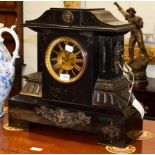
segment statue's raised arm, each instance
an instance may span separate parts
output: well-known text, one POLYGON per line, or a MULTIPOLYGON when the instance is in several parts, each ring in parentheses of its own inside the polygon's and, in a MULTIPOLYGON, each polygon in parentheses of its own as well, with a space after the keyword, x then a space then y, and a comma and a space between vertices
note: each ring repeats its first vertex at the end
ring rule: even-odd
POLYGON ((116 6, 123 16, 128 20, 129 16, 127 12, 116 2, 114 2, 114 6, 115 4, 116 6))
POLYGON ((121 13, 125 18, 125 19, 129 21, 130 24, 135 24, 137 27, 142 28, 143 27, 143 23, 141 18, 138 22, 133 18, 129 15, 128 10, 129 12, 131 10, 135 12, 135 13, 137 12, 133 9, 135 8, 131 8, 127 9, 127 11, 126 11, 116 2, 114 2, 114 6, 115 4, 116 6, 121 13))

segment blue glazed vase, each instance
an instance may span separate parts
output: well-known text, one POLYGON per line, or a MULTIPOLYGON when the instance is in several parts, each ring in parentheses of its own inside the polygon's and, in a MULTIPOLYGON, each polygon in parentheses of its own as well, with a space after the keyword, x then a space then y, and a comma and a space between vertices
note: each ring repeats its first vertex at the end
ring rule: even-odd
POLYGON ((5 102, 6 101, 10 91, 13 84, 15 71, 15 59, 18 58, 19 58, 18 52, 19 50, 19 39, 14 29, 16 27, 14 26, 10 27, 12 28, 3 27, 3 25, 4 24, 0 23, 0 116, 1 118, 4 114, 3 110, 3 106, 5 102), (3 42, 4 42, 4 38, 3 40, 2 35, 3 32, 7 32, 11 34, 15 41, 15 48, 12 58, 10 52, 8 51, 3 42))

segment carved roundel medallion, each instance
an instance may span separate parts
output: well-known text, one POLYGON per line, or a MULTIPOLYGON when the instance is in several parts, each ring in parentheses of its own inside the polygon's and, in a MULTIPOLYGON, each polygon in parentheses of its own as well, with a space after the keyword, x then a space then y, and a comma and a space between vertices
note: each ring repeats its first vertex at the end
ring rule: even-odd
POLYGON ((64 13, 63 11, 62 18, 63 22, 67 24, 72 24, 74 19, 74 18, 73 14, 69 11, 65 11, 64 13))

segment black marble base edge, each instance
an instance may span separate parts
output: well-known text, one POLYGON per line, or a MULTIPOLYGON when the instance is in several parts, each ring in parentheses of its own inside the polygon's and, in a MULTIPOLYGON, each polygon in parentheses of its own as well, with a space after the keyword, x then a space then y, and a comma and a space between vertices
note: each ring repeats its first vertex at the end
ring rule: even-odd
MULTIPOLYGON (((124 116, 123 110, 126 113, 130 113, 132 114, 137 112, 134 108, 130 106, 123 109, 118 109, 118 107, 117 106, 107 105, 101 106, 89 105, 85 104, 87 105, 76 104, 71 102, 67 102, 52 100, 48 100, 43 98, 31 96, 21 95, 17 95, 10 98, 9 97, 9 101, 14 102, 23 102, 28 104, 32 106, 34 105, 38 105, 53 106, 59 106, 64 108, 77 109, 82 110, 80 109, 87 111, 99 113, 110 114, 116 114, 116 115, 121 117, 124 116), (110 109, 112 110, 109 110, 110 109)), ((126 117, 128 117, 127 115, 126 117)))

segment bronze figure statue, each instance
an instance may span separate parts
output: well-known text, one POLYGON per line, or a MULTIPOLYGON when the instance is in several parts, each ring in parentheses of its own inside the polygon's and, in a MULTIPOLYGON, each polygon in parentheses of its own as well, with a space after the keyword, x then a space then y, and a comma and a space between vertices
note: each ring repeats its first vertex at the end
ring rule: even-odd
POLYGON ((129 42, 129 55, 130 61, 129 59, 129 64, 132 69, 135 76, 135 79, 136 83, 134 84, 143 85, 147 85, 146 74, 146 68, 149 61, 149 57, 146 49, 144 43, 143 38, 143 34, 141 29, 143 28, 143 21, 141 17, 137 16, 136 17, 136 12, 134 8, 131 7, 125 11, 124 10, 116 1, 114 4, 115 5, 116 5, 118 9, 128 22, 128 23, 132 25, 131 34, 129 42), (134 58, 134 48, 136 43, 138 44, 138 48, 139 47, 142 54, 142 55, 138 56, 140 57, 134 58))
POLYGON ((143 28, 143 21, 141 17, 135 15, 136 13, 135 9, 131 7, 132 8, 130 8, 125 11, 122 8, 117 2, 113 3, 115 4, 121 13, 122 13, 126 20, 128 20, 128 24, 129 23, 134 27, 131 30, 131 34, 129 42, 129 52, 130 62, 132 62, 134 58, 134 48, 137 41, 138 44, 138 48, 139 46, 140 50, 143 54, 145 58, 148 58, 148 56, 145 46, 144 47, 143 34, 141 28, 143 28))

